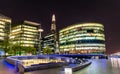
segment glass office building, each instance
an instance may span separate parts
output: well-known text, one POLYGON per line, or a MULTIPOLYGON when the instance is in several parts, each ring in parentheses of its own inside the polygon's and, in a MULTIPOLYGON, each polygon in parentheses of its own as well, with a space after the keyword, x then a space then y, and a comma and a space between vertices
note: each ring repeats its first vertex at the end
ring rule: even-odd
POLYGON ((29 21, 25 21, 20 24, 16 24, 18 25, 14 27, 12 27, 11 32, 11 38, 13 41, 13 43, 20 43, 22 47, 23 46, 28 46, 38 48, 39 38, 38 39, 39 35, 38 28, 40 27, 37 27, 41 24, 29 21))
POLYGON ((102 24, 96 23, 82 23, 78 24, 75 24, 67 27, 59 31, 59 39, 60 47, 59 47, 61 52, 66 53, 64 52, 71 53, 79 53, 77 54, 84 53, 104 53, 106 51, 105 44, 105 39, 104 30, 104 26, 102 24))
POLYGON ((42 46, 43 50, 46 46, 48 46, 53 50, 51 51, 55 51, 55 46, 54 42, 55 42, 54 38, 54 34, 49 34, 42 39, 43 40, 42 42, 42 46))
POLYGON ((1 42, 5 40, 9 39, 10 32, 11 26, 11 18, 5 16, 1 14, 0 15, 0 42, 1 42))

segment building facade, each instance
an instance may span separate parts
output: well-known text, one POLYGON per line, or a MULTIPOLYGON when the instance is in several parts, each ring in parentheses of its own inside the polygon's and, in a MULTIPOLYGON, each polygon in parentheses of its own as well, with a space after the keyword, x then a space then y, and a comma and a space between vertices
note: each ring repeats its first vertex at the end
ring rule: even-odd
POLYGON ((16 43, 20 43, 22 47, 23 46, 27 46, 34 47, 38 49, 39 39, 39 34, 38 29, 40 24, 38 23, 33 22, 29 21, 25 21, 19 24, 16 25, 18 26, 12 27, 11 32, 11 40, 12 38, 14 45, 16 43))
POLYGON ((59 38, 60 46, 59 44, 60 48, 60 52, 66 53, 64 52, 71 53, 104 53, 106 51, 105 44, 105 39, 104 30, 104 26, 102 24, 96 23, 81 23, 79 24, 75 24, 67 27, 59 31, 59 38))
POLYGON ((56 52, 57 46, 57 34, 56 29, 56 25, 55 21, 56 22, 54 13, 52 17, 51 29, 51 33, 45 36, 43 39, 42 43, 42 47, 43 49, 47 46, 49 46, 52 50, 53 53, 56 52))
POLYGON ((11 18, 5 16, 1 14, 0 15, 0 42, 1 42, 5 40, 9 39, 9 37, 11 29, 11 18))
POLYGON ((42 39, 43 41, 42 40, 43 47, 42 45, 44 51, 44 47, 45 49, 48 45, 50 47, 53 52, 54 52, 55 48, 54 43, 54 34, 49 34, 42 39))

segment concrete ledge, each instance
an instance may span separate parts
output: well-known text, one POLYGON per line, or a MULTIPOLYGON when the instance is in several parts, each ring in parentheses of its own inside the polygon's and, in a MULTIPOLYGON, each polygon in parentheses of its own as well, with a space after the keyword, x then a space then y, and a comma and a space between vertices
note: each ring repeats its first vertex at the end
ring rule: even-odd
POLYGON ((20 61, 19 60, 10 58, 7 58, 4 60, 11 64, 15 66, 16 65, 16 61, 20 61))
MULTIPOLYGON (((55 58, 60 59, 61 59, 66 62, 56 62, 44 63, 32 64, 28 66, 24 66, 23 63, 25 62, 22 62, 22 60, 20 60, 15 57, 9 57, 5 59, 7 62, 15 66, 15 71, 20 72, 25 72, 32 71, 45 69, 52 68, 63 67, 61 66, 69 65, 68 62, 69 59, 67 58, 63 58, 65 57, 61 58, 63 57, 58 58, 60 57, 55 57, 55 58)), ((23 58, 19 57, 22 59, 24 58, 23 56, 23 58)), ((31 58, 31 57, 30 56, 30 58, 31 58)), ((51 58, 52 58, 52 57, 51 56, 51 58)), ((53 58, 53 59, 54 59, 54 58, 53 58)))
POLYGON ((91 64, 91 62, 85 62, 85 63, 78 65, 74 67, 72 67, 72 71, 74 72, 86 67, 87 66, 91 64))
POLYGON ((69 65, 66 63, 49 63, 45 64, 39 64, 33 65, 29 67, 24 68, 24 72, 32 71, 39 70, 52 68, 56 68, 61 67, 65 65, 69 65))
POLYGON ((82 64, 75 64, 75 66, 71 67, 70 66, 64 68, 65 71, 65 68, 69 69, 68 68, 71 70, 72 70, 72 72, 78 71, 78 70, 82 69, 91 64, 91 62, 87 61, 89 62, 86 62, 82 64))

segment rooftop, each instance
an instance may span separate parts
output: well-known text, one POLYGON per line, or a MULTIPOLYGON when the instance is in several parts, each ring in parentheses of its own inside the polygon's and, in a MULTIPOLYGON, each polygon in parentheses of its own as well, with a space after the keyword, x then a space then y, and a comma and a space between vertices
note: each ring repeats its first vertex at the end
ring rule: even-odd
POLYGON ((12 19, 8 17, 0 13, 0 18, 1 18, 12 19))

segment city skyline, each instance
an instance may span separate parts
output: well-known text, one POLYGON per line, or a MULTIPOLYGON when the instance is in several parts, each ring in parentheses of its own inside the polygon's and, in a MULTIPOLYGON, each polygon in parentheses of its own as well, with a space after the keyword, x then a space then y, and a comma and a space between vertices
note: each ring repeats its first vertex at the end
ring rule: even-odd
POLYGON ((103 24, 105 27, 105 31, 106 41, 107 51, 111 52, 115 50, 120 50, 119 43, 120 45, 120 40, 119 27, 120 21, 119 23, 120 15, 120 4, 119 6, 120 1, 116 0, 109 0, 103 1, 105 0, 98 1, 94 0, 90 1, 89 0, 76 2, 74 1, 64 2, 66 1, 54 1, 56 0, 49 1, 45 1, 43 2, 38 0, 36 1, 31 0, 27 1, 23 0, 17 1, 19 0, 4 0, 6 1, 1 1, 0 8, 0 13, 13 19, 13 23, 18 21, 21 20, 28 20, 40 23, 42 24, 42 28, 44 29, 44 33, 41 34, 44 36, 48 33, 49 33, 50 29, 52 14, 55 14, 56 16, 56 21, 57 31, 66 27, 73 24, 85 22, 95 22, 103 24))

